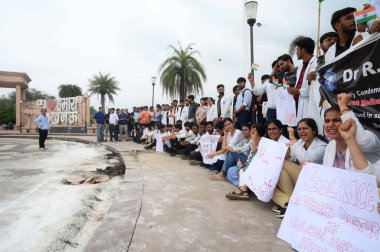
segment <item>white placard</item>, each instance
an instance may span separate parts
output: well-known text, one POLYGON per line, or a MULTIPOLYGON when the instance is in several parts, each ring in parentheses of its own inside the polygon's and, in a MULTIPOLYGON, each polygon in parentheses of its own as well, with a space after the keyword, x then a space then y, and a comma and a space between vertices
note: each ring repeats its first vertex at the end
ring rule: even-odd
POLYGON ((216 151, 217 145, 220 138, 220 135, 203 135, 200 139, 200 151, 203 159, 203 163, 205 164, 209 164, 209 165, 213 164, 218 161, 218 156, 215 157, 210 159, 211 158, 207 158, 208 155, 216 151))
POLYGON ((156 151, 159 152, 164 152, 163 147, 163 142, 161 133, 156 133, 158 134, 154 134, 154 136, 156 140, 156 151))
POLYGON ((297 125, 296 107, 294 97, 288 93, 287 89, 282 87, 278 87, 275 91, 276 107, 276 115, 277 119, 281 121, 284 125, 292 126, 292 127, 297 125))
POLYGON ((250 164, 242 176, 241 181, 245 184, 255 193, 259 200, 266 202, 268 202, 272 199, 275 188, 277 184, 282 167, 285 156, 288 148, 284 143, 279 143, 263 137, 259 143, 257 152, 250 164))
POLYGON ((379 201, 377 185, 375 176, 364 173, 349 171, 342 169, 308 163, 302 169, 278 234, 279 238, 284 240, 291 244, 293 248, 299 251, 351 251, 376 252, 380 251, 380 215, 377 211, 377 202, 379 201))

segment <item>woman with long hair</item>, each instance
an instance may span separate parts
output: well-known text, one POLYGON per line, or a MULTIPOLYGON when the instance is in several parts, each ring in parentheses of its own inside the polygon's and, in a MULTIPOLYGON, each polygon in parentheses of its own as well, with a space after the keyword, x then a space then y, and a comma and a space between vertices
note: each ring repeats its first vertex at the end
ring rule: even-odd
POLYGON ((197 108, 195 116, 196 120, 198 124, 204 121, 206 121, 207 116, 208 108, 206 104, 207 98, 201 98, 200 101, 200 106, 197 108))

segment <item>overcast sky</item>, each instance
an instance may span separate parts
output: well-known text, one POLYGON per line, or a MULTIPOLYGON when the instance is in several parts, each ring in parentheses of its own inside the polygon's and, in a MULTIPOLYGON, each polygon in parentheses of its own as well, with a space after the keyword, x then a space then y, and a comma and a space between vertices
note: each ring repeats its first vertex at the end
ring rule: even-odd
MULTIPOLYGON (((190 42, 196 43, 195 49, 201 52, 200 61, 205 67, 208 80, 204 85, 204 96, 216 97, 216 84, 224 83, 229 93, 239 76, 246 76, 249 69, 249 27, 246 23, 244 9, 242 0, 106 0, 0 0, 0 71, 26 72, 33 81, 28 86, 58 96, 57 87, 61 84, 75 84, 87 91, 88 79, 99 72, 109 73, 118 80, 121 90, 115 98, 115 107, 131 107, 135 105, 150 105, 152 94, 151 76, 158 76, 157 70, 161 62, 173 53, 168 48, 169 43, 178 47, 178 40, 184 47, 190 42)), ((258 0, 259 5, 257 19, 263 26, 254 28, 255 63, 261 65, 255 79, 270 71, 271 62, 280 55, 287 52, 290 41, 299 34, 317 38, 317 26, 318 0, 258 0)), ((333 11, 350 6, 359 8, 367 1, 357 0, 325 0, 323 4, 322 11, 321 34, 331 31, 330 18, 333 11)), ((169 98, 163 96, 161 86, 158 82, 155 89, 155 103, 169 102, 169 98)), ((0 88, 0 95, 10 93, 11 89, 0 88)), ((92 105, 98 106, 99 100, 95 95, 92 99, 92 105)))

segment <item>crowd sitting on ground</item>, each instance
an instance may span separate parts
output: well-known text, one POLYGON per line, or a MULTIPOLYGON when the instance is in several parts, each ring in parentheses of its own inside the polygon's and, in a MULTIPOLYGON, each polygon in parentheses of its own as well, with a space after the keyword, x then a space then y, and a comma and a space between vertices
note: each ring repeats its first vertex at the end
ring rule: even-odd
MULTIPOLYGON (((95 117, 98 125, 97 132, 97 141, 118 141, 131 139, 138 143, 144 144, 146 149, 153 149, 158 146, 157 139, 162 139, 163 149, 172 156, 176 156, 189 161, 191 165, 199 165, 215 173, 209 179, 215 181, 229 181, 238 188, 225 196, 231 200, 249 200, 254 196, 248 187, 239 179, 250 164, 257 151, 261 138, 267 138, 286 145, 288 149, 272 200, 274 204, 272 209, 279 218, 283 218, 303 165, 307 162, 315 163, 356 172, 362 172, 376 175, 378 185, 380 185, 380 140, 374 132, 365 129, 351 110, 349 106, 351 98, 349 94, 341 93, 337 95, 337 105, 326 102, 320 103, 319 82, 311 82, 317 78, 316 70, 347 50, 365 37, 364 33, 356 37, 357 30, 355 24, 353 8, 345 8, 334 13, 331 22, 332 27, 335 31, 324 34, 320 39, 320 47, 324 54, 318 58, 314 57, 315 43, 311 38, 302 36, 296 38, 291 44, 298 58, 303 63, 301 68, 294 67, 292 56, 287 54, 281 55, 272 63, 272 72, 268 75, 262 75, 261 83, 255 83, 251 73, 245 78, 239 77, 231 98, 226 94, 224 84, 217 85, 218 98, 204 97, 199 99, 199 103, 195 102, 193 95, 189 95, 186 100, 174 101, 170 104, 155 105, 156 107, 134 107, 131 113, 126 109, 109 109, 106 115, 101 107, 95 117), (286 83, 289 94, 293 95, 296 105, 297 127, 289 127, 276 118, 276 108, 282 104, 276 104, 275 89, 286 83), (217 160, 211 164, 205 164, 201 153, 200 138, 205 135, 217 135, 219 139, 215 152, 208 154, 207 158, 217 160), (247 86, 247 78, 251 88, 247 86)), ((378 22, 374 29, 366 29, 370 32, 380 32, 378 22)))

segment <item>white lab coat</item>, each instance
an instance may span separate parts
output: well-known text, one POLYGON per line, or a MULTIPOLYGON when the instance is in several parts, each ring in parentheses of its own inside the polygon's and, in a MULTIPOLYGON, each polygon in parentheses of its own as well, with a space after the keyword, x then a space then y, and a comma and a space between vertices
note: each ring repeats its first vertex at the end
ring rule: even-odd
MULTIPOLYGON (((231 109, 232 109, 232 99, 228 96, 224 95, 221 99, 221 117, 222 119, 227 118, 232 118, 233 113, 231 109)), ((217 109, 217 103, 219 98, 218 97, 215 101, 215 117, 218 118, 217 109)))
MULTIPOLYGON (((302 84, 302 85, 299 91, 300 93, 298 103, 297 118, 297 122, 304 118, 310 117, 309 116, 309 99, 310 85, 308 84, 307 77, 308 73, 316 69, 317 63, 317 59, 314 55, 310 60, 308 66, 307 66, 303 77, 302 84)), ((297 80, 296 82, 297 84, 303 67, 299 67, 297 71, 297 80)))
POLYGON ((216 105, 213 104, 210 108, 210 106, 208 106, 208 110, 207 114, 206 121, 214 121, 215 118, 217 118, 217 110, 216 105))
POLYGON ((307 161, 319 164, 322 164, 327 143, 321 140, 317 137, 315 137, 313 141, 307 150, 305 150, 304 146, 305 142, 301 139, 298 140, 295 144, 291 145, 291 153, 290 153, 292 162, 297 160, 298 162, 307 161))
MULTIPOLYGON (((355 120, 357 127, 356 139, 362 151, 368 160, 368 167, 363 170, 357 170, 354 165, 348 148, 347 147, 345 158, 345 169, 352 171, 361 172, 372 174, 377 176, 377 184, 380 185, 380 141, 378 137, 372 132, 368 130, 364 130, 363 126, 361 124, 352 111, 349 112, 341 116, 342 121, 346 121, 347 119, 351 118, 355 120)), ((332 167, 334 163, 336 154, 336 141, 332 139, 329 143, 326 148, 323 161, 324 165, 332 167)))

